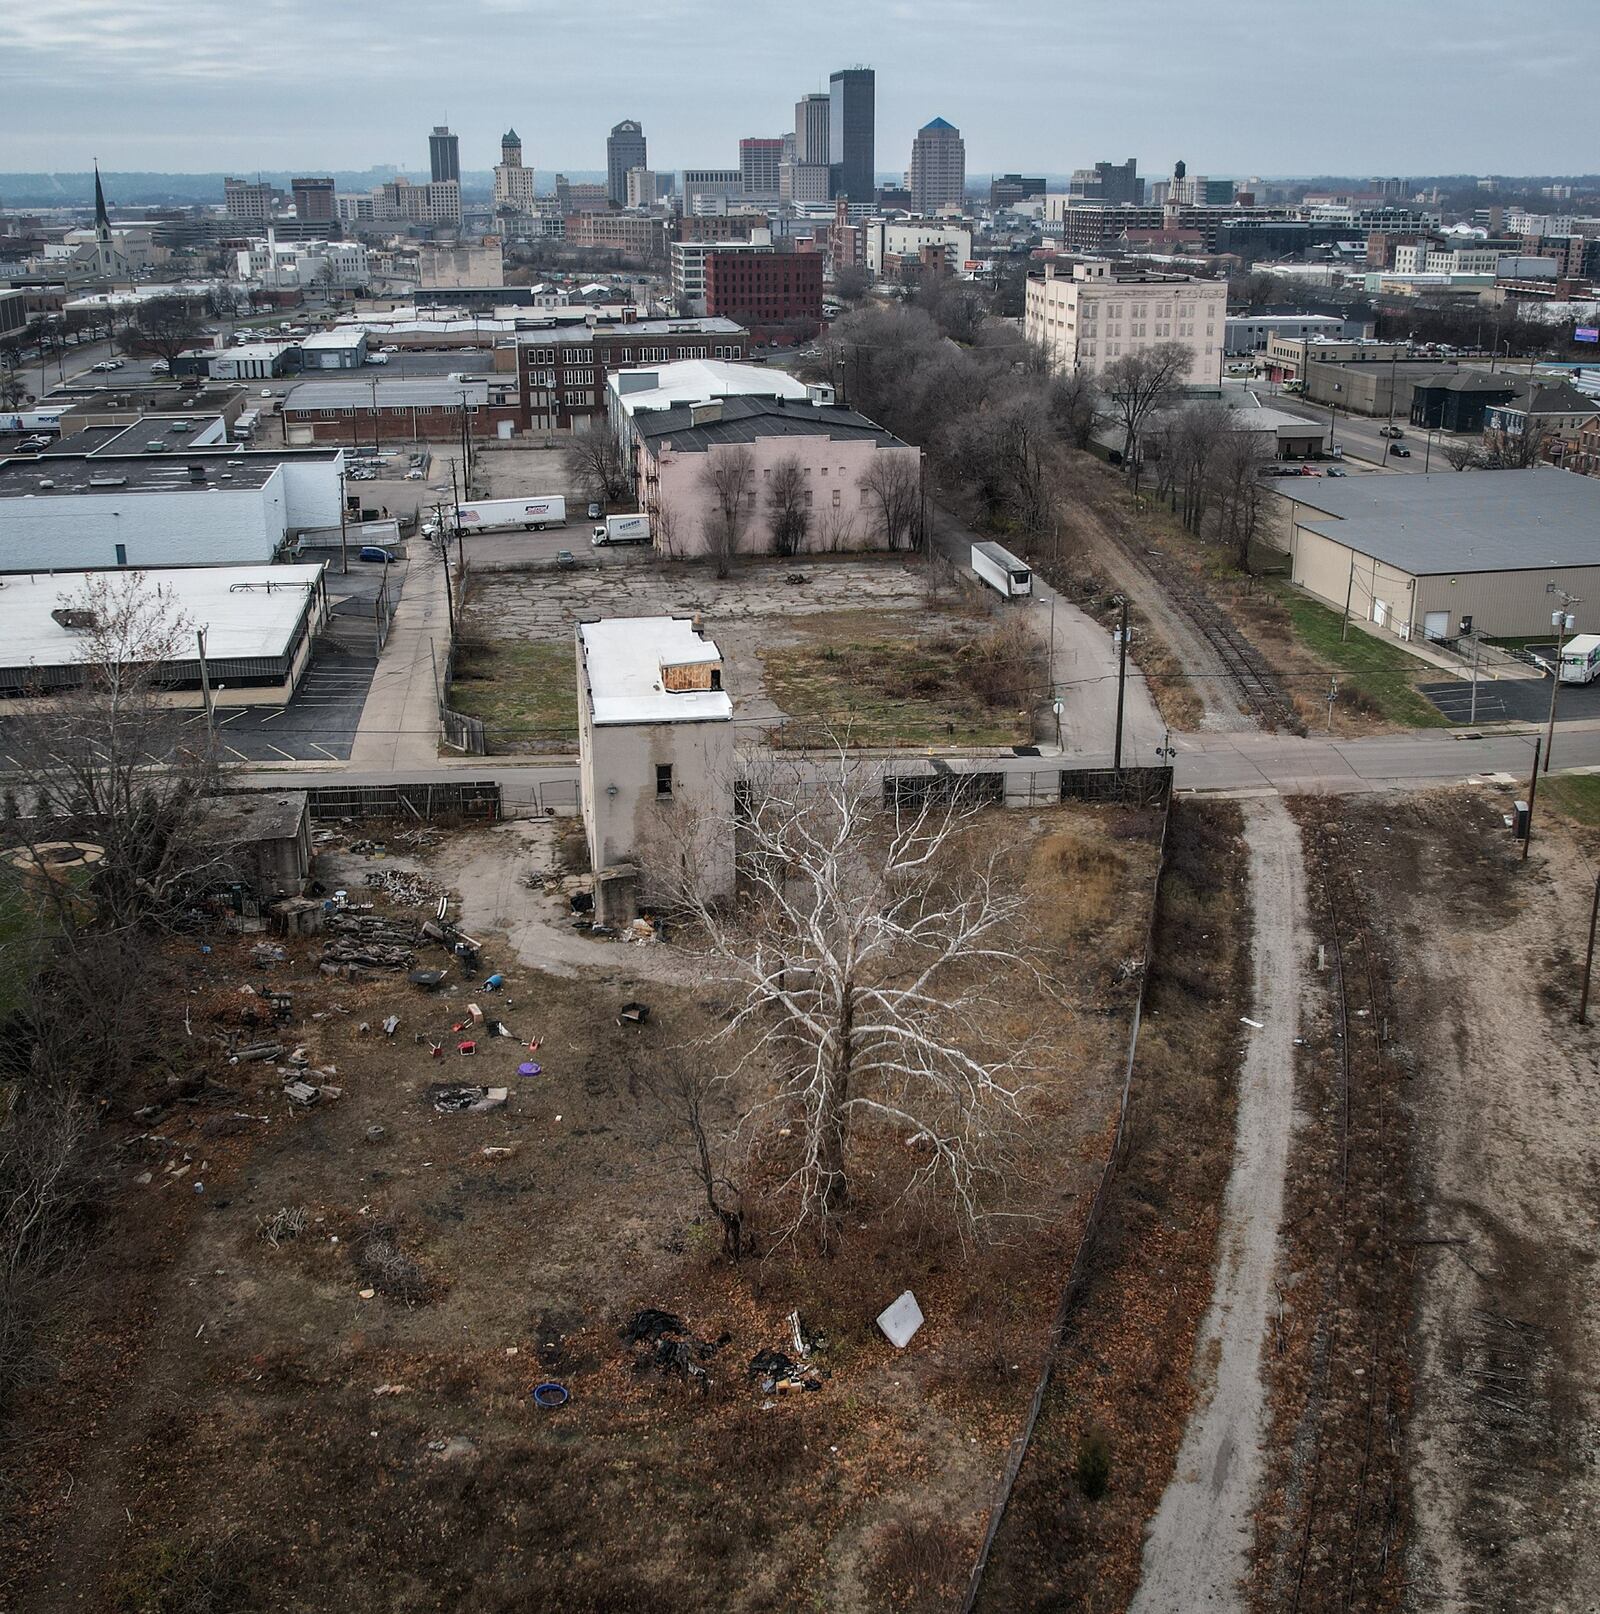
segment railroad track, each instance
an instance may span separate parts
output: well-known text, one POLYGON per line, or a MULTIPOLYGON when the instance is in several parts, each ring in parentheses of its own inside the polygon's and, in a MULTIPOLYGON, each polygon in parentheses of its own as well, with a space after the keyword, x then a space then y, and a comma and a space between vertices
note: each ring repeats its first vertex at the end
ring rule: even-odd
POLYGON ((1173 570, 1157 564, 1137 546, 1124 528, 1124 519, 1117 511, 1099 510, 1101 529, 1126 561, 1166 595, 1218 657, 1217 673, 1233 687, 1243 708, 1266 727, 1302 735, 1307 732, 1293 702, 1256 647, 1238 631, 1220 607, 1173 570))
POLYGON ((1336 1050, 1332 1105, 1338 1124, 1330 1260, 1320 1324, 1321 1356, 1300 1432, 1311 1437, 1310 1465, 1295 1506, 1291 1614, 1345 1613, 1383 1608, 1395 1585, 1390 1570, 1400 1519, 1401 1480, 1395 1342, 1401 1321, 1386 1303, 1396 1257, 1391 1199, 1397 1188, 1389 1150, 1398 1141, 1387 1083, 1393 1078, 1388 1043, 1388 996, 1362 901, 1326 822, 1308 827, 1307 848, 1325 922, 1336 1050))

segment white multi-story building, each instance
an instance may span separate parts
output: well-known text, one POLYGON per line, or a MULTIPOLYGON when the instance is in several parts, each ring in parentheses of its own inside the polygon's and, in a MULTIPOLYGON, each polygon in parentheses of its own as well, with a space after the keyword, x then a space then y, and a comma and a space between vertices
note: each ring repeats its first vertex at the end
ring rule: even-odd
POLYGON ((671 244, 672 292, 679 315, 703 316, 706 312, 706 257, 713 252, 752 252, 771 253, 773 249, 769 230, 755 230, 749 241, 676 241, 671 244))
POLYGON ((1220 387, 1226 323, 1227 283, 1122 269, 1107 259, 1076 263, 1071 277, 1058 275, 1050 265, 1042 277, 1029 277, 1026 289, 1024 329, 1027 340, 1043 348, 1053 371, 1097 373, 1117 358, 1167 342, 1179 342, 1189 349, 1193 359, 1183 382, 1192 387, 1220 387))
POLYGON ((494 168, 494 199, 496 210, 523 216, 533 215, 536 205, 534 168, 523 166, 522 141, 512 128, 502 138, 502 161, 494 168))
POLYGON ((340 241, 314 241, 284 242, 269 238, 251 240, 249 247, 235 253, 235 278, 274 290, 310 290, 322 287, 349 289, 365 287, 371 279, 366 246, 359 243, 340 241))
POLYGON ((949 268, 957 271, 971 256, 971 230, 964 225, 926 218, 911 218, 894 221, 872 220, 865 225, 867 266, 874 275, 880 274, 885 256, 916 257, 925 246, 935 245, 943 247, 949 268))
POLYGON ((626 205, 630 208, 654 208, 670 188, 670 183, 655 171, 640 166, 629 170, 626 176, 626 205))

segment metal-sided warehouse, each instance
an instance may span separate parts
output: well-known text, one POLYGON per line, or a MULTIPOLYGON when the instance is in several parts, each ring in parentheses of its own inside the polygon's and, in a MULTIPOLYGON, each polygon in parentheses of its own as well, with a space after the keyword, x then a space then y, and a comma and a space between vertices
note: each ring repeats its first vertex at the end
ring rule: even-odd
POLYGON ((1554 470, 1447 471, 1425 475, 1371 475, 1281 489, 1291 506, 1284 532, 1296 584, 1320 600, 1400 639, 1446 639, 1456 635, 1463 615, 1471 617, 1478 632, 1496 636, 1527 637, 1549 632, 1552 589, 1594 604, 1579 625, 1600 619, 1600 480, 1554 470))

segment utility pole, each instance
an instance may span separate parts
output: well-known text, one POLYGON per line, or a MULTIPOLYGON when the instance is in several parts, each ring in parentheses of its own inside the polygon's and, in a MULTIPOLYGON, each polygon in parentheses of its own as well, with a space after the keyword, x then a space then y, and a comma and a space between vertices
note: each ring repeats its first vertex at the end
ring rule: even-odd
POLYGON ((1122 767, 1124 711, 1128 636, 1128 602, 1124 595, 1121 599, 1120 627, 1118 633, 1119 661, 1114 750, 1114 771, 1120 774, 1122 767))
POLYGON ((1548 772, 1553 751, 1554 727, 1561 676, 1565 637, 1576 624, 1569 608, 1584 602, 1553 584, 1547 584, 1547 592, 1560 599, 1562 606, 1551 615, 1552 626, 1556 627, 1558 636, 1555 663, 1552 674, 1552 688, 1544 752, 1544 771, 1548 772))
POLYGON ((1354 566, 1354 553, 1352 553, 1347 584, 1347 591, 1341 628, 1341 642, 1347 641, 1353 592, 1354 566))
POLYGON ((1597 924, 1600 919, 1600 876, 1597 876, 1594 890, 1580 1002, 1575 1021, 1580 1025, 1588 1025, 1588 1009, 1597 924))
POLYGON ((1327 732, 1331 734, 1333 710, 1338 694, 1338 686, 1337 677, 1333 675, 1330 679, 1330 684, 1327 699, 1327 732))
POLYGON ((214 734, 214 708, 205 647, 205 628, 197 628, 196 633, 200 677, 208 739, 214 734))
POLYGON ((347 501, 345 472, 341 468, 339 499, 341 573, 347 576, 349 571, 347 536, 347 501))
POLYGON ((1522 860, 1526 861, 1532 834, 1533 814, 1540 763, 1541 745, 1541 737, 1535 736, 1535 749, 1528 796, 1528 811, 1527 832, 1523 839, 1522 860))

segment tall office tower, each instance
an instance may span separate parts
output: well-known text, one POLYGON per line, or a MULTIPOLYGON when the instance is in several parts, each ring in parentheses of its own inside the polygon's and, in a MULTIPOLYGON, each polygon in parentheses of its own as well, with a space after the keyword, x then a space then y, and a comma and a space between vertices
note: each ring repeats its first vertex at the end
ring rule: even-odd
POLYGON ((494 168, 494 201, 498 211, 524 216, 533 214, 535 210, 535 170, 523 166, 521 139, 512 128, 503 136, 501 144, 501 162, 494 168))
POLYGON ((834 72, 830 77, 829 140, 830 189, 833 197, 871 203, 875 193, 875 74, 871 68, 859 67, 834 72))
POLYGON ((648 167, 646 138, 638 121, 627 118, 613 127, 607 141, 607 193, 610 200, 618 206, 625 206, 627 199, 627 175, 630 169, 648 167))
POLYGON ((458 137, 449 130, 448 126, 440 125, 433 128, 429 138, 431 178, 434 183, 460 181, 459 146, 458 137))
POLYGON ((829 131, 831 96, 824 93, 810 93, 797 102, 795 108, 795 162, 808 166, 826 166, 829 162, 829 131))
POLYGON ((273 215, 274 191, 271 183, 259 181, 253 182, 229 177, 224 179, 225 210, 230 219, 260 223, 267 223, 273 215))
POLYGON ((783 159, 783 138, 742 138, 739 144, 740 158, 741 188, 745 195, 776 198, 779 193, 779 169, 783 159))
POLYGON ((936 118, 919 130, 913 143, 909 176, 913 212, 922 215, 930 215, 947 206, 961 207, 964 203, 965 167, 964 143, 959 130, 942 118, 936 118))
POLYGON ((329 222, 335 220, 335 183, 332 177, 306 177, 291 179, 291 192, 299 221, 329 222))

